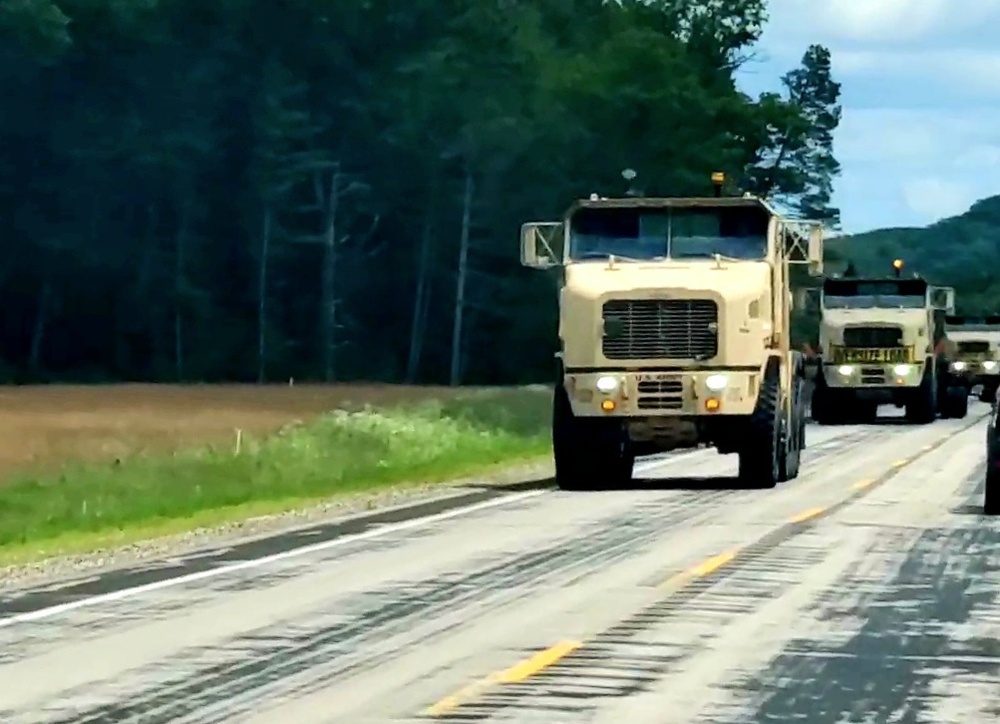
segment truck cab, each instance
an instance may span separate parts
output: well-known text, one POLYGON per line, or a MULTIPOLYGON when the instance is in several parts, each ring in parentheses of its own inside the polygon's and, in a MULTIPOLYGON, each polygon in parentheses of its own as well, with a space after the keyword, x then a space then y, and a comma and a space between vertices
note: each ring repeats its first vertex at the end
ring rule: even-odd
POLYGON ((963 382, 968 390, 980 385, 979 399, 984 402, 992 402, 1000 385, 1000 315, 977 317, 948 315, 946 319, 947 337, 950 344, 951 372, 963 382))
POLYGON ((522 230, 522 263, 533 268, 561 267, 562 277, 559 298, 559 350, 553 406, 553 441, 557 483, 566 490, 621 485, 630 480, 635 456, 711 444, 723 453, 739 453, 741 479, 766 488, 797 475, 804 434, 801 355, 789 349, 789 263, 804 263, 817 270, 822 264, 822 228, 782 218, 764 201, 753 196, 728 197, 680 198, 590 198, 573 203, 560 222, 525 224, 522 230))
MULTIPOLYGON (((813 419, 824 424, 875 421, 880 404, 892 404, 905 409, 907 419, 920 425, 932 422, 940 412, 947 417, 964 417, 967 406, 967 392, 947 367, 943 344, 945 335, 944 316, 954 311, 954 291, 946 287, 934 287, 921 277, 904 278, 898 275, 894 278, 829 278, 824 280, 820 296, 820 344, 822 352, 812 403, 813 419)), ((903 265, 898 259, 893 266, 899 271, 903 265)))

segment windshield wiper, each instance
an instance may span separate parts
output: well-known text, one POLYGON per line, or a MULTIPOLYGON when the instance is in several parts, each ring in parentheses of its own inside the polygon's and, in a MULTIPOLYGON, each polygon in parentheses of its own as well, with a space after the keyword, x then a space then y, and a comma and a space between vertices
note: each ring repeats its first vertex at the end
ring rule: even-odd
POLYGON ((629 257, 621 254, 596 251, 590 251, 575 255, 572 259, 577 260, 600 259, 608 259, 612 258, 617 261, 640 262, 648 260, 629 257))

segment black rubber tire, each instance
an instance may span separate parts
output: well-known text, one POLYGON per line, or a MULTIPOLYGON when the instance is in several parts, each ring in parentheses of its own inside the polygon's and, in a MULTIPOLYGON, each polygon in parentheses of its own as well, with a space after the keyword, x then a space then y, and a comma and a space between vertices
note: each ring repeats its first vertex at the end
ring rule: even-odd
POLYGON ((560 489, 570 491, 586 491, 627 486, 632 478, 635 457, 621 423, 617 420, 603 419, 578 419, 573 414, 568 395, 561 384, 557 384, 554 392, 553 409, 552 438, 556 484, 560 489))
POLYGON ((782 459, 785 449, 782 438, 780 385, 776 371, 772 371, 767 376, 761 388, 755 409, 749 420, 747 434, 739 452, 739 478, 742 484, 748 487, 764 489, 775 487, 781 479, 781 472, 785 463, 782 459))
POLYGON ((784 454, 779 457, 779 482, 791 481, 798 477, 801 463, 801 452, 803 448, 805 424, 803 393, 803 380, 797 376, 792 379, 791 385, 792 401, 790 418, 783 435, 784 441, 784 454))
POLYGON ((835 423, 835 418, 829 389, 824 379, 820 376, 817 380, 813 393, 811 407, 811 417, 817 424, 826 425, 835 423))
POLYGON ((906 418, 911 422, 917 424, 930 424, 936 419, 937 411, 937 392, 931 364, 925 364, 924 373, 919 387, 911 400, 906 403, 906 418))
POLYGON ((1000 515, 1000 474, 995 469, 995 463, 992 461, 987 461, 989 466, 986 473, 984 496, 983 512, 985 515, 996 516, 1000 515))
POLYGON ((963 386, 953 386, 948 389, 948 394, 950 410, 950 416, 955 419, 964 419, 968 413, 968 400, 969 398, 967 389, 963 386))

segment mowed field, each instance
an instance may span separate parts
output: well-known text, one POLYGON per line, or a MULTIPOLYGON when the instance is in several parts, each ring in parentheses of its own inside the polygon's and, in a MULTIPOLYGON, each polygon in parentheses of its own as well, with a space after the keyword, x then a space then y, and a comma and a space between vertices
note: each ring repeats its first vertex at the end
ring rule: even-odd
POLYGON ((94 386, 68 385, 0 387, 0 481, 16 471, 47 469, 69 461, 110 460, 138 453, 160 453, 205 444, 234 444, 238 430, 257 435, 271 433, 292 422, 306 422, 330 410, 405 405, 432 399, 450 399, 465 388, 379 384, 287 385, 157 385, 131 384, 94 386))

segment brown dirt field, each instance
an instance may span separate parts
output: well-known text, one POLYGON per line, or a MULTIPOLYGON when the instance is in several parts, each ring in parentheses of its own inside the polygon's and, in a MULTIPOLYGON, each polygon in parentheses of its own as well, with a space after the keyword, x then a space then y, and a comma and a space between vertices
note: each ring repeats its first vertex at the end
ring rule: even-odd
POLYGON ((98 386, 55 385, 45 386, 0 387, 0 479, 18 470, 48 468, 70 460, 112 459, 133 453, 166 452, 202 444, 234 441, 236 428, 256 434, 270 433, 293 421, 306 421, 332 409, 411 403, 454 395, 454 388, 392 385, 148 385, 133 384, 98 386))

